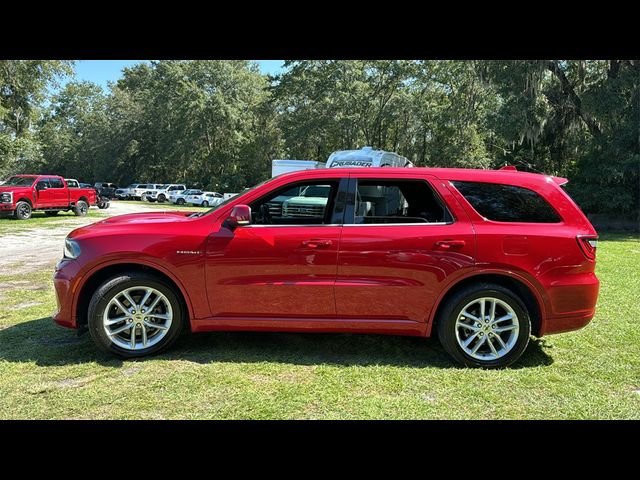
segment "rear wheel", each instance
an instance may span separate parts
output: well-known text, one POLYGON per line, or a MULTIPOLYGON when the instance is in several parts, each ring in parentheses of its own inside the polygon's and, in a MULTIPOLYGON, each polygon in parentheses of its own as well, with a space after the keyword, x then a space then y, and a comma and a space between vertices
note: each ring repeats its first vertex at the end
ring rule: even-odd
POLYGON ((138 272, 131 272, 114 276, 102 284, 93 295, 88 311, 89 332, 93 340, 100 349, 124 358, 140 357, 157 353, 169 347, 177 338, 182 328, 183 318, 181 306, 177 294, 172 287, 154 275, 138 272))
POLYGON ((157 201, 160 203, 162 203, 166 200, 166 196, 163 194, 159 194, 157 197, 157 201))
POLYGON ((89 206, 85 201, 79 200, 76 204, 74 208, 74 214, 77 216, 86 216, 88 212, 89 206))
POLYGON ((209 207, 209 202, 207 201, 203 201, 201 205, 201 206, 206 208, 209 207))
POLYGON ((185 202, 186 201, 182 198, 178 198, 176 202, 179 205, 183 205, 185 202))
POLYGON ((455 360, 470 367, 501 368, 510 365, 520 357, 528 345, 531 330, 529 314, 524 304, 517 295, 505 287, 495 284, 484 283, 467 287, 451 297, 443 307, 437 324, 438 336, 444 348, 455 360))
POLYGON ((28 202, 24 201, 20 201, 16 204, 15 217, 20 220, 26 220, 31 218, 32 212, 32 207, 28 202))

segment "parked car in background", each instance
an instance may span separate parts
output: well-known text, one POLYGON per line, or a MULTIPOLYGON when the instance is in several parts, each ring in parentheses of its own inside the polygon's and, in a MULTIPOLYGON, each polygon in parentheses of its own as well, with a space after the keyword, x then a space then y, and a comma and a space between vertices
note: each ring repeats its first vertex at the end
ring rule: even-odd
POLYGON ((114 198, 116 189, 118 188, 116 184, 112 183, 104 182, 96 182, 94 185, 100 196, 105 198, 110 199, 114 198))
POLYGON ((125 188, 126 194, 126 200, 136 199, 140 199, 140 197, 145 190, 147 185, 145 184, 134 183, 125 188))
POLYGON ((203 192, 198 195, 189 195, 186 200, 186 203, 190 203, 195 206, 201 206, 206 208, 211 206, 215 206, 223 202, 223 195, 219 193, 215 192, 203 192))
POLYGON ((123 200, 127 199, 128 197, 127 189, 123 188, 119 188, 121 189, 117 189, 114 193, 114 196, 116 199, 123 200))
POLYGON ((167 201, 170 195, 179 193, 183 191, 187 190, 186 185, 182 184, 169 184, 164 186, 164 188, 158 191, 155 199, 160 203, 167 201))
POLYGON ((160 191, 164 190, 168 186, 165 184, 147 184, 147 189, 142 193, 141 198, 142 201, 154 202, 157 200, 157 196, 160 191))
POLYGON ((200 195, 204 192, 199 189, 187 189, 189 190, 177 191, 171 192, 168 197, 168 201, 174 204, 181 205, 185 204, 188 196, 195 195, 200 195))
POLYGON ((467 366, 492 368, 508 366, 520 358, 531 338, 583 328, 594 316, 600 281, 595 276, 597 235, 589 220, 561 187, 567 179, 518 171, 432 168, 327 168, 280 175, 204 213, 160 212, 112 217, 75 230, 66 237, 64 259, 57 265, 54 279, 59 309, 52 318, 60 325, 88 331, 98 348, 124 358, 155 354, 171 346, 186 325, 194 332, 229 330, 377 333, 427 337, 436 335, 452 358, 467 366), (295 188, 304 190, 322 185, 314 198, 325 197, 324 207, 310 214, 272 216, 266 206, 275 198, 295 188))
POLYGON ((97 205, 98 199, 95 188, 80 188, 77 179, 73 181, 75 186, 70 188, 62 177, 53 175, 16 175, 9 178, 0 189, 0 214, 10 214, 21 220, 29 219, 34 210, 44 211, 47 216, 55 215, 59 212, 72 210, 77 216, 85 216, 88 212, 90 206, 97 205))

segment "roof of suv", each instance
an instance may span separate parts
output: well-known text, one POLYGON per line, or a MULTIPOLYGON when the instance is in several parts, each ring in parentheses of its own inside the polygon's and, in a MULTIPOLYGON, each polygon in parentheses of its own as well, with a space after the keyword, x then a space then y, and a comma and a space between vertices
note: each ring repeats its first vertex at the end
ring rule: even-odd
POLYGON ((354 174, 361 174, 367 172, 380 172, 381 176, 388 174, 423 174, 432 175, 444 180, 474 181, 481 182, 516 184, 523 182, 529 183, 538 182, 554 182, 560 185, 567 183, 568 179, 542 174, 518 171, 514 169, 493 170, 483 169, 445 168, 419 167, 404 168, 400 167, 372 167, 368 168, 338 168, 305 170, 283 174, 282 177, 288 176, 306 178, 314 178, 314 172, 325 172, 330 171, 337 175, 354 174))

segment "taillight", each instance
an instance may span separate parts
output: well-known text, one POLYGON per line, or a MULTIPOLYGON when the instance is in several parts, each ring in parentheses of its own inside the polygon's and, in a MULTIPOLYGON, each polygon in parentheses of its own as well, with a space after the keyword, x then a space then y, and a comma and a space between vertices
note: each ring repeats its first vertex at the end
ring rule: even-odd
POLYGON ((580 247, 587 259, 591 260, 595 260, 596 255, 597 243, 598 235, 578 235, 577 240, 580 247))

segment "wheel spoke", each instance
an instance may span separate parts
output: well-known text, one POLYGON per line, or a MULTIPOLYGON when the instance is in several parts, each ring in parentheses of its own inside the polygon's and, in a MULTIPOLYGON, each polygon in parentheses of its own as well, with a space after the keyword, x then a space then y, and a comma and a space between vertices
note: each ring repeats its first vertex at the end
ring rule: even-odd
POLYGON ((143 347, 146 347, 147 345, 147 333, 145 325, 140 325, 140 329, 142 334, 142 341, 143 347))
POLYGON ((485 336, 479 338, 481 339, 479 340, 471 351, 472 354, 475 354, 478 350, 486 341, 487 337, 485 336))
POLYGON ((508 325, 508 326, 496 328, 495 327, 494 332, 499 333, 501 333, 507 331, 515 330, 517 327, 517 325, 508 325))
POLYGON ((487 337, 487 342, 492 352, 496 358, 499 357, 498 351, 496 349, 492 342, 490 337, 487 337))
POLYGON ((161 330, 168 330, 169 327, 165 326, 166 325, 152 323, 152 322, 145 321, 142 323, 148 327, 161 330))
POLYGON ((480 304, 480 317, 483 322, 484 322, 485 318, 485 300, 484 298, 479 300, 480 304))
POLYGON ((493 338, 495 338, 498 342, 500 344, 501 348, 506 350, 508 348, 506 344, 504 342, 500 336, 501 335, 496 334, 493 338))
POLYGON ((478 335, 479 332, 476 332, 464 341, 463 345, 466 349, 471 343, 478 335))
POLYGON ((493 300, 490 300, 491 304, 489 316, 490 316, 490 321, 493 321, 495 317, 496 306, 496 302, 495 299, 491 299, 493 300))
POLYGON ((147 289, 145 295, 141 301, 139 305, 142 308, 144 308, 144 306, 152 293, 153 292, 152 289, 147 289))
POLYGON ((128 309, 119 301, 117 297, 115 297, 114 296, 113 301, 116 305, 125 315, 129 315, 130 313, 129 309, 128 309))
POLYGON ((105 326, 106 324, 108 326, 113 325, 129 318, 128 316, 121 316, 123 317, 119 317, 107 320, 106 322, 105 320, 105 326))
POLYGON ((150 314, 147 316, 154 318, 165 320, 167 320, 171 318, 171 316, 167 314, 150 314))
POLYGON ((471 314, 465 309, 462 313, 461 316, 464 316, 476 322, 480 322, 480 319, 477 317, 471 314))
POLYGON ((123 326, 117 328, 108 332, 110 336, 116 335, 127 330, 132 328, 134 324, 130 324, 128 323, 123 326))
POLYGON ((137 310, 138 309, 138 305, 136 303, 132 298, 126 290, 125 292, 124 290, 123 295, 128 302, 130 303, 131 307, 132 307, 137 310))
POLYGON ((161 298, 160 294, 159 296, 158 294, 148 309, 149 312, 152 312, 159 302, 161 298))
POLYGON ((135 348, 136 344, 136 329, 135 327, 131 329, 130 340, 130 346, 133 350, 135 348))
POLYGON ((513 319, 513 316, 509 313, 493 321, 493 323, 494 325, 500 322, 504 322, 502 321, 513 319))
POLYGON ((466 328, 467 329, 476 332, 480 330, 479 328, 473 325, 464 323, 459 321, 457 324, 458 327, 466 328))

